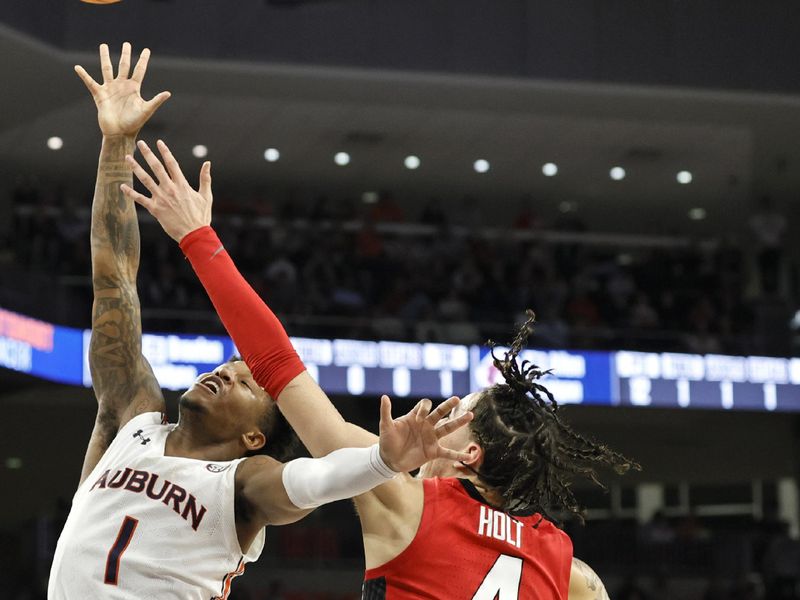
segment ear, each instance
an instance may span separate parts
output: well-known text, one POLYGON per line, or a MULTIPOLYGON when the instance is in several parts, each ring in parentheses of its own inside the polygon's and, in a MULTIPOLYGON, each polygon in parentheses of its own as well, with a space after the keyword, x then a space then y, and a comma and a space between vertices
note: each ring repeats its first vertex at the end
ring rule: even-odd
POLYGON ((265 434, 258 430, 254 430, 242 434, 241 439, 244 446, 248 452, 257 451, 264 447, 266 440, 265 434))
POLYGON ((458 470, 465 473, 472 473, 468 467, 470 467, 476 471, 480 471, 479 470, 484 458, 484 451, 482 447, 474 441, 470 441, 466 448, 461 451, 469 454, 469 459, 462 462, 454 462, 453 466, 458 470))

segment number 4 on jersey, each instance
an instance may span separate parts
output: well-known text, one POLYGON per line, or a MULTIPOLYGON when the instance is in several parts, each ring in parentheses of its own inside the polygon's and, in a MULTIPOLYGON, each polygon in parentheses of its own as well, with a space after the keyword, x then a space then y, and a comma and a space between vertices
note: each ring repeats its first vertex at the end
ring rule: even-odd
POLYGON ((500 555, 485 577, 472 599, 473 600, 518 600, 522 568, 523 563, 521 558, 513 557, 506 555, 500 555))

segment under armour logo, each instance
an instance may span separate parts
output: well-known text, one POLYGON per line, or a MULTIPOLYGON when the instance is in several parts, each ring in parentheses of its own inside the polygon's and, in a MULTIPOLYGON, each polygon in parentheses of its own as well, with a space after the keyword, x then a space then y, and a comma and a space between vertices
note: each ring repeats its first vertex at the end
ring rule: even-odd
POLYGON ((142 435, 143 431, 141 429, 134 433, 132 437, 134 438, 139 437, 141 440, 141 445, 145 445, 151 441, 151 439, 150 438, 146 438, 142 435))

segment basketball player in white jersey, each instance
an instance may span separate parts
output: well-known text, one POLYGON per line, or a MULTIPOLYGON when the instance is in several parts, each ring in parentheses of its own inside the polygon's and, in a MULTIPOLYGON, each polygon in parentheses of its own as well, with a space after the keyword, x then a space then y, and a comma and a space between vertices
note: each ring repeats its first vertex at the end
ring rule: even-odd
MULTIPOLYGON (((115 78, 107 45, 100 48, 103 83, 98 85, 80 66, 75 69, 94 97, 103 138, 92 210, 91 243, 94 301, 89 359, 98 405, 98 414, 72 508, 57 545, 48 588, 49 600, 108 598, 127 600, 219 600, 228 597, 232 579, 243 573, 245 564, 258 558, 264 545, 264 526, 294 522, 321 504, 363 493, 435 457, 462 458, 466 455, 443 448, 437 440, 470 420, 439 424, 439 415, 422 402, 403 418, 392 420, 388 397, 381 400, 380 442, 368 448, 346 448, 317 459, 300 459, 284 464, 258 453, 278 437, 279 414, 271 396, 258 386, 244 361, 232 360, 203 375, 181 398, 178 424, 164 422, 164 400, 151 368, 141 353, 141 326, 136 284, 139 256, 139 236, 134 203, 124 196, 119 186, 132 183, 131 169, 123 157, 133 152, 137 132, 169 95, 165 91, 146 102, 139 95, 150 52, 144 51, 129 78, 131 46, 125 43, 115 78)), ((284 374, 270 381, 279 390, 284 386, 284 374)))

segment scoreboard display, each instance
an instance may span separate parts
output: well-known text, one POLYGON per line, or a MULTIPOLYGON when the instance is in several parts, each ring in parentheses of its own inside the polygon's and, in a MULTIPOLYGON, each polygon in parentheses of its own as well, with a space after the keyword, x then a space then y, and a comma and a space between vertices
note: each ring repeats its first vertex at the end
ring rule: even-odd
MULTIPOLYGON (((527 349, 519 357, 552 372, 541 379, 559 403, 615 406, 719 409, 723 410, 800 411, 800 359, 751 356, 736 356, 666 353, 547 350, 527 349)), ((444 398, 454 395, 463 396, 503 380, 487 347, 448 344, 338 339, 292 338, 292 342, 310 373, 328 394, 375 398, 385 393, 396 398, 444 398)), ((61 383, 91 387, 88 359, 90 331, 57 326, 0 309, 0 366, 61 383)), ((163 389, 186 390, 201 373, 209 372, 238 351, 229 337, 144 333, 141 347, 163 389)), ((500 358, 507 348, 497 347, 494 353, 500 358)))
POLYGON ((701 355, 670 353, 649 353, 620 351, 614 353, 615 395, 620 405, 686 408, 765 410, 800 411, 800 359, 748 356, 701 355))
POLYGON ((414 397, 445 398, 453 395, 464 396, 470 392, 470 373, 468 346, 427 343, 423 344, 386 341, 369 341, 338 339, 333 340, 301 338, 292 338, 292 342, 310 373, 327 393, 345 395, 379 397, 383 393, 396 397, 414 397))

